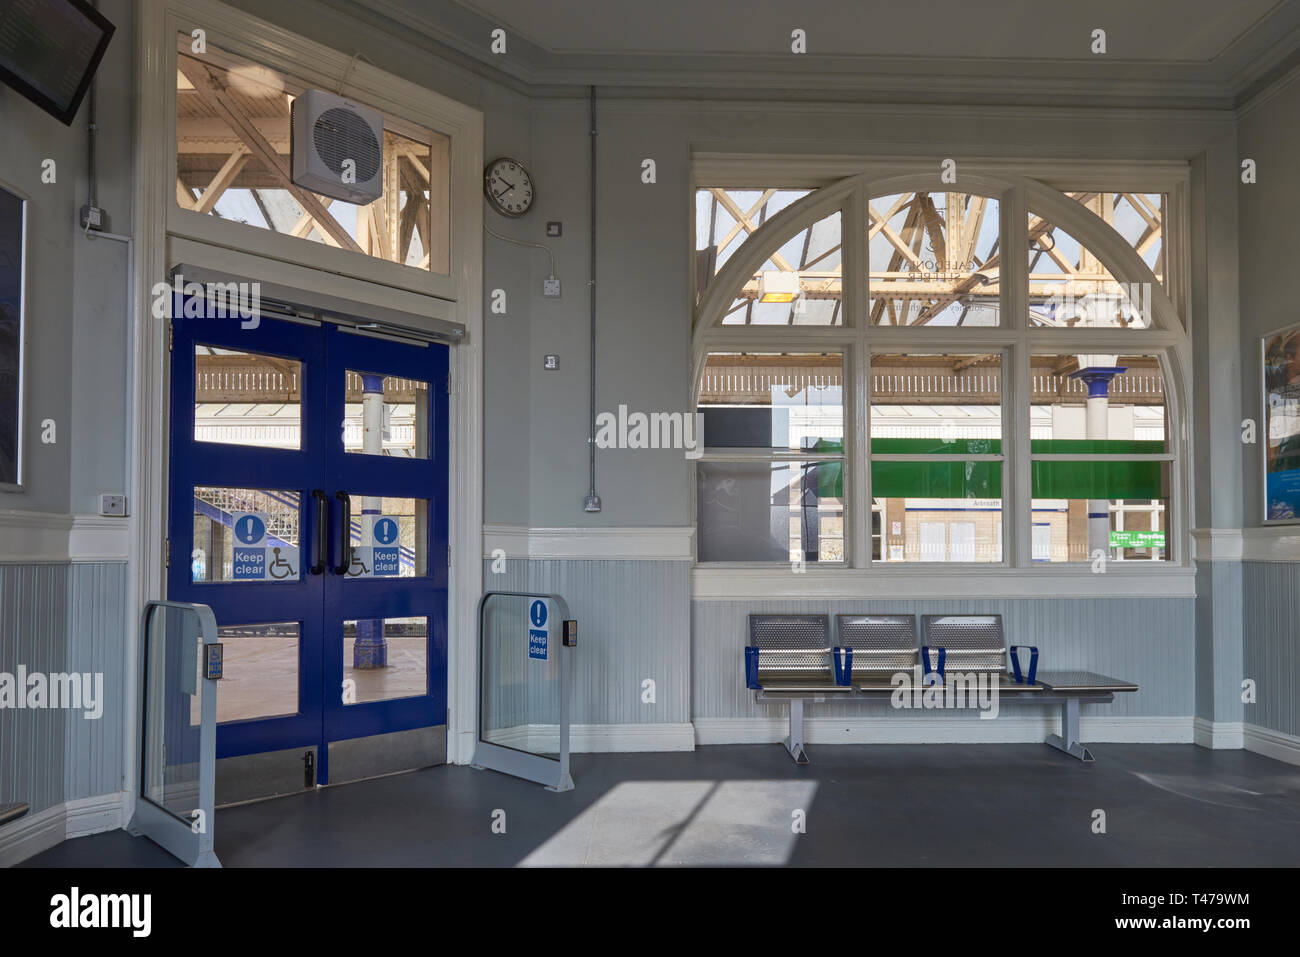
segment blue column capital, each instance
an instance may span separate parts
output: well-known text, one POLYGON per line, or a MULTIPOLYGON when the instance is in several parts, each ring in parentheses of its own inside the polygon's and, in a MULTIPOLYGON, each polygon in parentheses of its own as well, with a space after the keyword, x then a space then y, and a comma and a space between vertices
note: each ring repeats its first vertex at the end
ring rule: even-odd
POLYGON ((1088 398, 1104 398, 1108 397, 1109 384, 1115 376, 1127 371, 1127 367, 1090 367, 1081 369, 1069 374, 1069 378, 1078 378, 1088 386, 1088 398))

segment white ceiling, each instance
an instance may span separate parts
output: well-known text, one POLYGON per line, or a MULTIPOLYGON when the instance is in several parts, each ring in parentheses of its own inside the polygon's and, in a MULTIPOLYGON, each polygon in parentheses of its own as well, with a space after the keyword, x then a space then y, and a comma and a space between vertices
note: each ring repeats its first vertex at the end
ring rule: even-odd
POLYGON ((590 85, 634 95, 877 102, 1108 106, 1231 110, 1300 63, 1300 0, 773 0, 320 0, 342 8, 529 95, 579 95, 590 85), (808 53, 791 54, 790 35, 795 27, 807 31, 808 53), (496 27, 507 31, 508 54, 492 53, 489 36, 496 27), (1107 30, 1107 55, 1091 53, 1092 30, 1107 30))
POLYGON ((852 0, 652 0, 457 0, 460 4, 551 53, 759 54, 789 52, 790 32, 797 27, 807 31, 809 56, 934 57, 1017 59, 1091 59, 1091 31, 1097 27, 1106 29, 1109 57, 1160 62, 1207 62, 1218 56, 1282 2, 1278 0, 982 0, 915 0, 868 3, 852 0))

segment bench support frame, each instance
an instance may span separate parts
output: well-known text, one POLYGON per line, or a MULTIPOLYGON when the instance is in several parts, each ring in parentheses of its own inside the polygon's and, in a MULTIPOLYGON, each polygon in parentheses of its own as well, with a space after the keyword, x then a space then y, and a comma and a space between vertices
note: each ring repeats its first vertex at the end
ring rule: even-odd
POLYGON ((810 762, 804 750, 804 709, 805 698, 791 698, 789 704, 789 732, 783 743, 785 747, 797 764, 806 765, 810 762))
POLYGON ((1093 754, 1079 741, 1079 707, 1080 699, 1076 697, 1068 697, 1061 702, 1061 734, 1052 734, 1047 737, 1045 743, 1086 763, 1094 762, 1093 754))
MULTIPOLYGON (((1095 760, 1089 749, 1082 744, 1079 738, 1079 706, 1082 700, 1092 703, 1109 703, 1113 701, 1113 693, 1091 693, 1071 695, 1060 692, 1045 691, 1032 694, 1014 695, 1003 693, 1000 701, 1008 703, 1059 704, 1061 709, 1061 734, 1048 734, 1044 743, 1085 763, 1091 763, 1095 760)), ((789 732, 782 743, 798 765, 807 765, 809 761, 805 748, 804 727, 804 706, 807 701, 820 701, 826 699, 787 693, 760 691, 756 694, 757 701, 787 703, 789 732)), ((889 692, 873 693, 854 692, 836 696, 840 700, 887 696, 889 692)))

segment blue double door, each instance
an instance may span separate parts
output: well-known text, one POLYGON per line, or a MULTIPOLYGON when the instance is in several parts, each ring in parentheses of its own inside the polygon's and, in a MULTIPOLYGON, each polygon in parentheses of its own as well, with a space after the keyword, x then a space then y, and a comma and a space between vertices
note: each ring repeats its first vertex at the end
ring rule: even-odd
MULTIPOLYGON (((225 673, 218 690, 218 788, 223 766, 266 776, 265 793, 283 793, 291 785, 325 784, 440 761, 445 753, 447 667, 448 497, 448 347, 402 340, 326 323, 272 318, 214 318, 202 303, 178 299, 172 324, 170 496, 168 598, 208 604, 215 613, 225 651, 225 673), (383 734, 384 745, 361 740, 383 734)), ((227 798, 259 796, 259 784, 246 781, 227 798)))

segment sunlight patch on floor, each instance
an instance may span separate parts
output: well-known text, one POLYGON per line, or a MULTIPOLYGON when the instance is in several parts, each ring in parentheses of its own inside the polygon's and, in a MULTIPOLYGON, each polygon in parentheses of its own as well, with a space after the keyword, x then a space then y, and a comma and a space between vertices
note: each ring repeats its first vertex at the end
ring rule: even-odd
POLYGON ((634 781, 617 785, 521 862, 520 866, 782 865, 788 861, 798 836, 793 829, 796 809, 808 813, 817 787, 816 782, 765 780, 729 781, 634 781))

